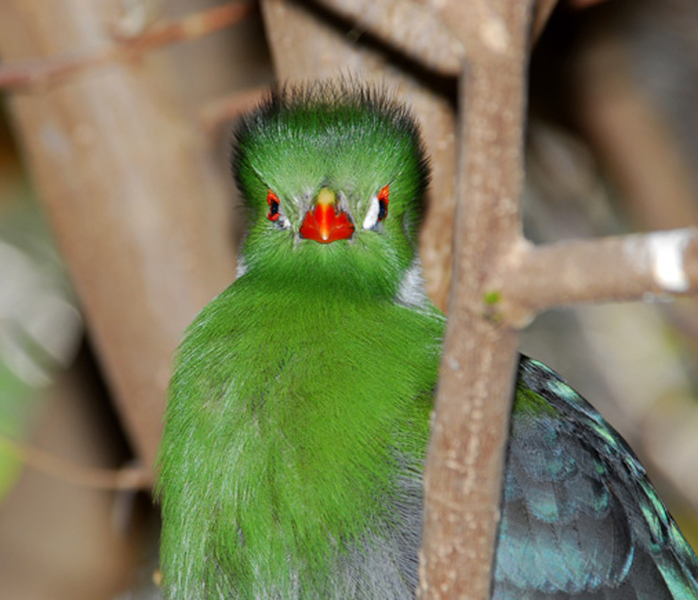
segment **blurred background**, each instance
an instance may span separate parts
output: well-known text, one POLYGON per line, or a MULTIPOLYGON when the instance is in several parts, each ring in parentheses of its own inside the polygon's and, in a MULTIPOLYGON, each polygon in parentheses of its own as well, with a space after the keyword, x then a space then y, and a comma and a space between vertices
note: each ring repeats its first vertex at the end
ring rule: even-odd
MULTIPOLYGON (((321 43, 311 29, 301 32, 295 12, 279 25, 280 1, 269 1, 217 32, 143 54, 118 56, 64 78, 3 90, 0 117, 0 584, 3 598, 14 600, 144 599, 153 589, 152 576, 157 564, 158 516, 147 487, 171 353, 184 327, 202 305, 233 280, 242 224, 235 191, 228 173, 229 134, 236 115, 254 102, 267 85, 290 76, 281 64, 321 43), (145 484, 114 490, 98 476, 125 467, 144 473, 145 484)), ((690 0, 610 0, 560 3, 534 49, 531 68, 525 219, 526 236, 537 243, 698 225, 698 5, 690 0)), ((547 311, 523 332, 522 351, 549 364, 591 401, 634 447, 692 545, 698 546, 698 300, 648 297, 643 303, 566 308, 547 311)), ((444 307, 450 262, 437 238, 449 240, 451 221, 442 217, 452 185, 453 117, 456 84, 451 76, 430 73, 351 24, 314 7, 311 17, 368 62, 350 62, 314 51, 325 70, 390 81, 421 114, 435 171, 422 252, 432 295, 444 307), (436 113, 421 112, 426 95, 439 106, 436 113), (432 136, 434 113, 440 125, 439 140, 432 136)), ((32 74, 45 58, 92 56, 114 43, 222 3, 200 0, 106 0, 89 8, 81 1, 11 0, 0 7, 0 66, 32 74)))

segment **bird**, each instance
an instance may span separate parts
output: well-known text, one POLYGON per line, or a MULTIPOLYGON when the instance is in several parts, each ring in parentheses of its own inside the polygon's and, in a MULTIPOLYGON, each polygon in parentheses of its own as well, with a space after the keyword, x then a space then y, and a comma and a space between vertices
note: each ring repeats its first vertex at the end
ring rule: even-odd
MULTIPOLYGON (((394 93, 356 82, 332 81, 279 88, 240 120, 233 134, 232 170, 243 201, 247 229, 241 248, 236 281, 204 307, 186 331, 175 358, 158 458, 157 496, 163 513, 160 553, 164 597, 171 600, 333 600, 399 600, 416 598, 423 519, 423 475, 446 319, 427 296, 418 253, 418 239, 430 169, 416 119, 394 93)), ((592 406, 543 363, 520 356, 504 473, 502 503, 492 582, 493 600, 698 599, 698 560, 656 492, 634 452, 592 406)))

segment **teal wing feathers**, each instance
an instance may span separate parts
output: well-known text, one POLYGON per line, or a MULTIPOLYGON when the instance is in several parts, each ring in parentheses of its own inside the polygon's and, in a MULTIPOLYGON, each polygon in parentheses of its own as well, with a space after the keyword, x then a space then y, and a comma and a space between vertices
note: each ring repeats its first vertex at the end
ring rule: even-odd
POLYGON ((698 561, 647 478, 645 471, 632 451, 616 431, 580 396, 551 370, 539 362, 521 358, 504 486, 502 518, 497 552, 493 599, 498 600, 627 599, 650 600, 698 598, 698 561))

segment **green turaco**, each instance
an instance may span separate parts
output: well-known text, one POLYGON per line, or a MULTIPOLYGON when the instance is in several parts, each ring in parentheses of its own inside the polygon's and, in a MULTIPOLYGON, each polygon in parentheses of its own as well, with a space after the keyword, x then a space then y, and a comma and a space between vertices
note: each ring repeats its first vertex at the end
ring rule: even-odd
MULTIPOLYGON (((161 560, 165 596, 170 599, 316 600, 398 600, 415 598, 422 524, 422 475, 445 320, 425 295, 417 251, 417 238, 428 171, 417 127, 405 108, 378 93, 350 84, 327 84, 279 92, 242 120, 234 136, 233 170, 245 204, 248 225, 236 282, 203 309, 187 331, 177 355, 159 460, 159 492, 163 517, 161 560)), ((542 363, 521 358, 508 448, 493 590, 493 599, 698 599, 698 562, 628 446, 588 403, 542 363)))

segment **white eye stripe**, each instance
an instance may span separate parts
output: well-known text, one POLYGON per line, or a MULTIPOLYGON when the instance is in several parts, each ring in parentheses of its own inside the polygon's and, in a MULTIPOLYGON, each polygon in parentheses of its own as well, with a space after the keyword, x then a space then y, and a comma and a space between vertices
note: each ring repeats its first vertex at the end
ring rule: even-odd
POLYGON ((379 200, 375 194, 371 199, 371 203, 363 223, 363 229, 367 230, 373 228, 377 224, 380 211, 379 200))

